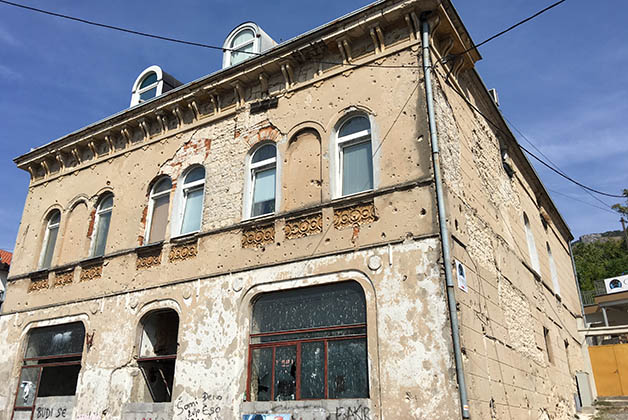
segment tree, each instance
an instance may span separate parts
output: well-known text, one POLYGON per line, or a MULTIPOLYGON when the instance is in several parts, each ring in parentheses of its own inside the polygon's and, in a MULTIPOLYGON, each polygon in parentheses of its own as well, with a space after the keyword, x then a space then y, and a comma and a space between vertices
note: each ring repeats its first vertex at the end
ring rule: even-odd
POLYGON ((625 247, 625 240, 614 240, 610 240, 588 243, 579 242, 573 245, 573 254, 580 284, 581 290, 594 290, 594 285, 595 281, 619 275, 628 270, 628 252, 625 247))
POLYGON ((613 205, 612 208, 622 215, 628 217, 628 189, 624 189, 622 194, 626 197, 626 205, 622 205, 619 203, 613 205))

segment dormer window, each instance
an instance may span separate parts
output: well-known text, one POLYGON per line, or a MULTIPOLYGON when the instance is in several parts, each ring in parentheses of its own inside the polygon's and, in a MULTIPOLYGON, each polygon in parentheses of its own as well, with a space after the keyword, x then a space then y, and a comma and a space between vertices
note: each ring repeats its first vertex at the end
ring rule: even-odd
POLYGON ((158 96, 182 84, 164 71, 159 66, 153 65, 144 70, 137 78, 133 86, 131 103, 130 106, 134 106, 158 96))
POLYGON ((224 50, 223 61, 223 68, 238 64, 248 59, 258 55, 276 44, 259 26, 251 22, 247 22, 234 29, 227 38, 223 46, 224 50))

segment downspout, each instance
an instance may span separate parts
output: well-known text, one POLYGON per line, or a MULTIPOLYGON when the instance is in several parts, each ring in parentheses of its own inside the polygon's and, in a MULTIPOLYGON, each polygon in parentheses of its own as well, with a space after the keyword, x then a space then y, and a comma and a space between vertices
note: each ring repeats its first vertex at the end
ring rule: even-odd
POLYGON ((465 420, 470 417, 460 341, 459 326, 456 305, 449 240, 440 168, 438 139, 434 114, 433 98, 431 76, 430 41, 430 29, 428 21, 423 18, 421 23, 423 62, 423 66, 431 143, 433 164, 437 201, 442 249, 445 272, 449 316, 451 324, 453 346, 462 416, 465 420))
POLYGON ((582 295, 580 288, 578 274, 576 268, 575 260, 573 254, 571 242, 568 242, 569 251, 571 259, 574 275, 576 286, 578 293, 580 304, 582 318, 584 328, 588 328, 584 311, 584 307, 582 295))

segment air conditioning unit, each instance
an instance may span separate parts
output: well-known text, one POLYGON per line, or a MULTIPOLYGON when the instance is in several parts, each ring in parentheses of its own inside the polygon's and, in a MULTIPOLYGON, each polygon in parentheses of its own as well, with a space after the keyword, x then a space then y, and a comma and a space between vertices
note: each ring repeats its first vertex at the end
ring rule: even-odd
POLYGON ((624 275, 620 276, 604 279, 604 283, 608 294, 621 292, 628 291, 628 275, 624 275))

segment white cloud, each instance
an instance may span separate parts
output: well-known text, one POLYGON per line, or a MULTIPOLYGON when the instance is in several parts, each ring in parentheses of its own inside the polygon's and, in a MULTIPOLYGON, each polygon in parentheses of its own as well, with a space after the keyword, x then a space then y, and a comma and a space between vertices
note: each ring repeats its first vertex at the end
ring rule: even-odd
POLYGON ((12 47, 19 47, 22 45, 20 41, 4 28, 0 26, 0 43, 2 43, 12 47))
POLYGON ((7 66, 0 64, 0 78, 6 79, 10 81, 15 81, 20 80, 23 78, 22 74, 12 69, 7 66))

